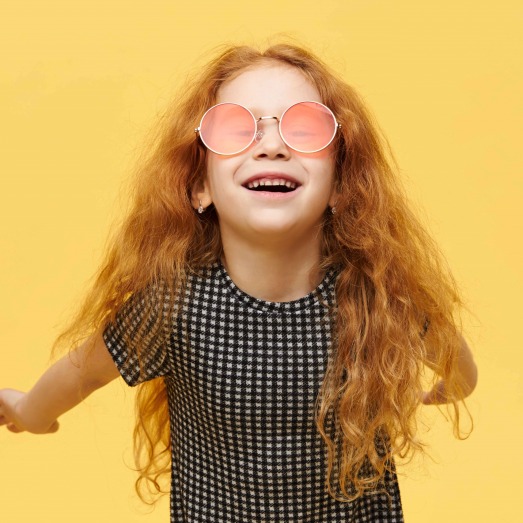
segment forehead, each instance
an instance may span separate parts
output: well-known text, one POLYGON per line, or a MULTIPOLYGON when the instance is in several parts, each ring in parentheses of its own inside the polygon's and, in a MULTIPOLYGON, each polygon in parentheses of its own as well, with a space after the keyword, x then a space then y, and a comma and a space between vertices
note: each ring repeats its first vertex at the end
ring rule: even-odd
POLYGON ((311 82, 301 71, 296 68, 282 64, 264 64, 245 70, 232 79, 225 82, 218 91, 216 103, 231 102, 241 104, 257 114, 270 115, 278 115, 290 106, 301 101, 321 101, 319 92, 311 82))

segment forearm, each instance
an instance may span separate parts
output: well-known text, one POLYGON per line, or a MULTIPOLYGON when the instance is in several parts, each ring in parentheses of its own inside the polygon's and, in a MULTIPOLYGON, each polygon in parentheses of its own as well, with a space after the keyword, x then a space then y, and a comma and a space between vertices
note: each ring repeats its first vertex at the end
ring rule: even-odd
POLYGON ((78 352, 72 352, 55 363, 43 374, 34 386, 20 402, 18 406, 18 412, 23 419, 30 419, 34 425, 31 429, 46 428, 61 415, 75 406, 95 390, 104 384, 94 379, 85 371, 85 366, 80 364, 81 356, 78 352))
POLYGON ((18 432, 25 430, 36 433, 43 433, 56 430, 58 417, 78 404, 90 394, 119 375, 118 370, 110 357, 100 332, 78 348, 65 356, 58 361, 47 370, 27 394, 7 388, 0 392, 0 424, 6 424, 11 431, 18 432))

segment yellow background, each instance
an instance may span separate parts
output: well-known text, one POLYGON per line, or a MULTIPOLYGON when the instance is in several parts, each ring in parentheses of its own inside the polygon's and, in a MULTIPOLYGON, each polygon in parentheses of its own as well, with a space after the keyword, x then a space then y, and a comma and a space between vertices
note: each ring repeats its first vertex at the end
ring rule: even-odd
MULTIPOLYGON (((309 0, 247 2, 241 1, 92 0, 0 1, 0 148, 1 152, 0 231, 0 385, 27 390, 47 365, 50 345, 72 309, 81 298, 98 263, 110 224, 119 215, 119 195, 147 130, 195 64, 204 64, 207 52, 224 41, 257 42, 282 31, 312 47, 363 94, 393 146, 410 193, 445 252, 474 315, 466 318, 466 330, 480 368, 480 383, 470 402, 476 429, 467 441, 456 441, 442 415, 432 407, 423 411, 433 428, 426 436, 433 456, 402 468, 401 486, 407 523, 519 521, 521 496, 523 391, 521 341, 523 187, 521 152, 522 80, 521 1, 309 0)), ((62 430, 54 436, 13 435, 0 430, 0 522, 168 522, 168 504, 165 500, 149 515, 135 498, 130 465, 132 392, 119 381, 92 396, 86 403, 62 417, 62 430)))

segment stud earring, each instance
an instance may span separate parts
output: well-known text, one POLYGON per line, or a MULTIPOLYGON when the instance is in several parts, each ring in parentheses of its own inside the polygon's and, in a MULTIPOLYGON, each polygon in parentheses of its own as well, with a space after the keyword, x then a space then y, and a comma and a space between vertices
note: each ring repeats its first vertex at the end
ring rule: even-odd
POLYGON ((202 202, 203 201, 199 200, 199 205, 197 210, 199 214, 202 214, 205 210, 206 209, 202 206, 202 202))
POLYGON ((332 215, 336 214, 336 208, 334 205, 331 209, 331 214, 334 214, 332 215))

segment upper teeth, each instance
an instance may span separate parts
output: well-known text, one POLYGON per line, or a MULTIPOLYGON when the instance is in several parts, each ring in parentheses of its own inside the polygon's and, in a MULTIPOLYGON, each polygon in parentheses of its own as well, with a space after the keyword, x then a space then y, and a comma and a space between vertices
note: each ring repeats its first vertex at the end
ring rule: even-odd
POLYGON ((259 186, 273 186, 278 185, 285 186, 292 189, 295 189, 297 185, 296 183, 288 180, 280 179, 264 179, 260 180, 255 180, 246 184, 249 189, 255 188, 259 186))

